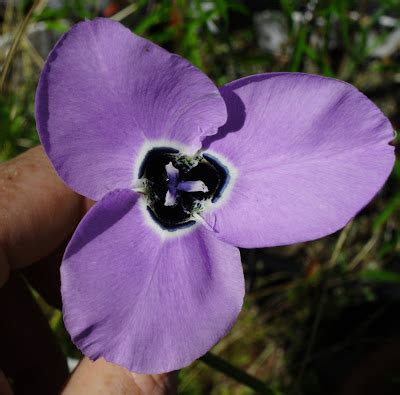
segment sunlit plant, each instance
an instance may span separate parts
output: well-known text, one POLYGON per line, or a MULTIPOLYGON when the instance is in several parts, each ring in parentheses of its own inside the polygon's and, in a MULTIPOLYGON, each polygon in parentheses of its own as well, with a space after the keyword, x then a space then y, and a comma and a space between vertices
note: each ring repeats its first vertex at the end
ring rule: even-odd
POLYGON ((153 373, 175 370, 187 365, 205 353, 231 329, 241 309, 244 293, 244 280, 238 247, 250 248, 283 245, 320 238, 343 227, 382 187, 394 164, 393 148, 388 143, 393 139, 393 128, 377 107, 351 85, 337 80, 301 73, 275 73, 250 76, 230 83, 219 89, 199 70, 183 59, 132 33, 120 24, 106 19, 78 23, 62 37, 49 56, 41 75, 36 97, 36 118, 41 142, 60 177, 75 191, 97 201, 78 227, 66 250, 61 270, 64 319, 72 340, 92 360, 101 357, 137 372, 153 373))

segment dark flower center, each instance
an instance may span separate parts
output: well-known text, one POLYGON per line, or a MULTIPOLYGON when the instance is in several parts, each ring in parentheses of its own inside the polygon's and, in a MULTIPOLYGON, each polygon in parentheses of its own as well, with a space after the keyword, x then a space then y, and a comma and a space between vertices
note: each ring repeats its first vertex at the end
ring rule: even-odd
POLYGON ((196 218, 202 211, 206 202, 214 202, 220 197, 228 178, 228 173, 225 167, 215 158, 207 154, 200 154, 192 157, 184 155, 174 148, 160 147, 151 150, 147 153, 140 167, 138 176, 143 182, 144 190, 147 200, 147 208, 153 219, 163 228, 171 231, 194 224, 196 218))

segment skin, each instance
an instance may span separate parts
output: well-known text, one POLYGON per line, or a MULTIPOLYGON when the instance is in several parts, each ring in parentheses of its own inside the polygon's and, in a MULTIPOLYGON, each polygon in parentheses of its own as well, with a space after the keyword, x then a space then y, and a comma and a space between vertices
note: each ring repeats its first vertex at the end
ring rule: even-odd
POLYGON ((84 357, 70 378, 64 356, 39 307, 33 299, 26 280, 33 286, 48 303, 56 307, 61 308, 59 268, 65 247, 81 218, 94 203, 70 190, 58 177, 44 153, 43 148, 39 146, 29 150, 23 154, 7 162, 0 164, 0 351, 0 394, 13 395, 13 389, 19 394, 40 393, 44 395, 57 393, 78 395, 82 394, 107 394, 114 395, 131 394, 176 394, 176 374, 142 375, 130 372, 123 368, 100 359, 94 362, 84 357))

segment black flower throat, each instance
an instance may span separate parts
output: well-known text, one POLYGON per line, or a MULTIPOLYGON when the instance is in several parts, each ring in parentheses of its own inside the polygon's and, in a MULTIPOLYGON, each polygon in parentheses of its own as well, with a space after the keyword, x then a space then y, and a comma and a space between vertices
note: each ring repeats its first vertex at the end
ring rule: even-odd
POLYGON ((142 182, 147 201, 147 208, 152 218, 164 229, 171 231, 194 224, 196 216, 201 213, 207 201, 216 202, 220 197, 227 183, 229 176, 227 169, 215 158, 205 153, 190 157, 180 153, 177 149, 165 147, 158 147, 150 150, 146 155, 139 169, 139 178, 142 182), (175 176, 177 187, 171 186, 171 176, 175 176), (169 202, 167 196, 168 191, 173 192, 168 195, 173 198, 169 202), (200 184, 204 188, 199 188, 200 184))

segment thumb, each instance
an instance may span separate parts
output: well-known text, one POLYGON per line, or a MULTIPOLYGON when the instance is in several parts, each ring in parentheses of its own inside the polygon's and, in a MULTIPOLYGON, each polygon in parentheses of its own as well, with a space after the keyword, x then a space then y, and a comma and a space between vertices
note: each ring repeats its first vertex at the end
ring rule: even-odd
POLYGON ((22 268, 48 255, 60 245, 73 231, 83 213, 83 198, 72 191, 61 181, 44 153, 43 149, 39 146, 29 150, 23 154, 7 162, 0 164, 0 286, 6 281, 10 269, 22 268))

